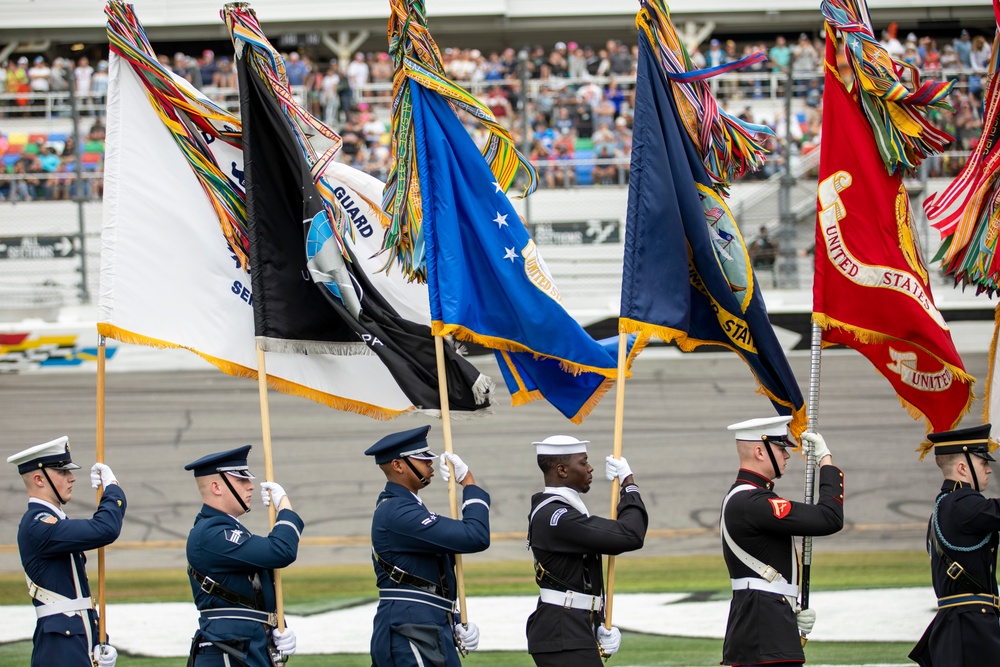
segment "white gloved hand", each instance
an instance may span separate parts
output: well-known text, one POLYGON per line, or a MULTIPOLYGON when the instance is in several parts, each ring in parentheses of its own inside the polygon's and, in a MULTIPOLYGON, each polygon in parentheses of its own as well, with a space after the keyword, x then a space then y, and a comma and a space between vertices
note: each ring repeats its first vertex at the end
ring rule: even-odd
POLYGON ((610 454, 606 459, 606 477, 609 481, 613 481, 617 477, 623 484, 626 478, 633 474, 633 473, 627 461, 624 457, 616 459, 610 454))
POLYGON ((816 611, 810 608, 808 609, 802 609, 796 612, 796 621, 799 630, 802 636, 809 634, 812 630, 814 626, 816 618, 816 611))
POLYGON ((597 627, 597 638, 600 649, 603 655, 609 656, 617 652, 620 647, 622 639, 621 634, 618 628, 613 626, 609 629, 605 628, 603 624, 597 627))
POLYGON ((99 644, 93 647, 93 655, 95 663, 100 667, 115 667, 118 654, 116 649, 112 646, 107 644, 99 644))
POLYGON ((92 487, 96 489, 101 486, 106 488, 113 483, 117 483, 117 480, 110 467, 102 463, 95 463, 91 470, 91 481, 92 487))
POLYGON ((815 457, 817 465, 823 457, 831 454, 831 453, 822 435, 818 433, 807 433, 802 434, 801 439, 805 442, 811 444, 815 457))
POLYGON ((461 483, 469 472, 469 467, 458 455, 446 452, 441 454, 439 467, 442 478, 447 483, 450 478, 450 471, 447 462, 450 461, 454 467, 455 471, 455 481, 461 483))
POLYGON ((273 502, 276 508, 280 505, 281 501, 287 494, 279 483, 273 482, 263 482, 261 485, 261 496, 264 506, 267 507, 273 502))
POLYGON ((294 654, 296 650, 296 637, 294 633, 291 629, 286 627, 285 632, 281 632, 275 627, 272 632, 276 648, 280 651, 283 656, 290 656, 294 654))
POLYGON ((454 631, 456 637, 466 651, 471 652, 478 649, 480 637, 480 632, 478 627, 475 623, 469 622, 467 627, 459 623, 455 624, 454 631))

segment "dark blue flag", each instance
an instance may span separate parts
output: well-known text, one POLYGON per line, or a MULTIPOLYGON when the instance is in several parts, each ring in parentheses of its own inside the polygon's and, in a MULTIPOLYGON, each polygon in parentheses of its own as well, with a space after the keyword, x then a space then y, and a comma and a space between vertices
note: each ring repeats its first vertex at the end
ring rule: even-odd
POLYGON ((450 334, 509 354, 498 356, 515 403, 543 396, 573 421, 581 421, 617 376, 617 358, 591 337, 564 309, 554 282, 538 250, 490 168, 447 100, 411 80, 414 134, 422 205, 424 240, 432 326, 436 335, 450 334), (522 375, 531 378, 528 392, 516 379, 522 375))
POLYGON ((737 353, 750 366, 762 391, 772 402, 779 414, 793 415, 792 430, 796 435, 805 428, 805 403, 787 360, 774 334, 751 265, 744 240, 724 199, 714 190, 699 154, 681 122, 670 86, 644 31, 640 31, 638 67, 620 321, 620 331, 640 334, 633 356, 651 336, 674 342, 685 352, 704 344, 722 345, 737 353))

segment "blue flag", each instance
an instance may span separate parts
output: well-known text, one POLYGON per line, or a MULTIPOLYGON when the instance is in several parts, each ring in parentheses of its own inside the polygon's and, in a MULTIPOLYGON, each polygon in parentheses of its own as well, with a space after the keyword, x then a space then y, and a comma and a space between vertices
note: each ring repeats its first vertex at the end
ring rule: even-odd
POLYGON ((505 353, 497 356, 516 404, 544 397, 575 422, 582 420, 617 376, 617 358, 589 335, 562 307, 558 290, 538 250, 490 168, 446 99, 411 80, 416 158, 422 196, 423 227, 432 328, 436 335, 451 334, 505 353))
POLYGON ((640 31, 638 67, 621 304, 620 331, 640 334, 632 355, 636 354, 651 336, 674 342, 685 352, 704 344, 722 345, 737 353, 749 365, 761 389, 781 415, 793 415, 792 430, 796 435, 806 428, 804 400, 783 351, 776 338, 755 279, 744 240, 724 199, 715 191, 701 159, 682 124, 668 82, 644 31, 640 31))

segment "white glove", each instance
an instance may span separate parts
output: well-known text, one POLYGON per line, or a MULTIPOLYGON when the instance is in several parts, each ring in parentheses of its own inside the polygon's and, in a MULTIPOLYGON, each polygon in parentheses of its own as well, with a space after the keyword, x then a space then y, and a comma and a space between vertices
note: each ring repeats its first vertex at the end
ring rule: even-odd
POLYGON ((92 487, 96 489, 101 486, 106 488, 113 483, 117 483, 117 480, 111 468, 105 464, 99 463, 95 463, 91 470, 91 481, 92 487))
POLYGON ((479 646, 480 632, 478 627, 475 623, 469 622, 467 627, 459 623, 455 624, 454 629, 455 635, 465 650, 471 652, 476 650, 479 646))
POLYGON ((617 652, 620 647, 622 638, 619 629, 614 626, 607 630, 603 625, 599 625, 597 629, 597 638, 600 649, 603 655, 609 656, 617 652))
POLYGON ((93 655, 95 663, 100 667, 115 667, 118 654, 116 649, 112 646, 107 644, 99 644, 93 647, 93 655))
POLYGON ((796 622, 801 635, 806 635, 812 631, 816 620, 816 611, 810 608, 808 609, 802 609, 796 612, 796 622))
POLYGON ((263 482, 261 485, 261 495, 264 506, 267 507, 273 502, 276 508, 280 505, 281 500, 287 495, 281 485, 275 482, 263 482))
POLYGON ((623 484, 626 478, 633 474, 633 473, 627 461, 624 457, 616 459, 610 454, 606 459, 606 477, 609 481, 613 481, 617 477, 623 484))
POLYGON ((296 637, 294 633, 291 629, 286 627, 285 632, 281 632, 275 627, 272 632, 276 648, 280 651, 283 656, 290 656, 294 654, 296 650, 296 637))
POLYGON ((455 470, 455 481, 461 483, 469 472, 469 467, 459 456, 452 453, 444 453, 440 455, 440 464, 439 466, 442 478, 447 483, 450 478, 450 471, 447 462, 451 462, 455 470))
POLYGON ((831 454, 822 435, 818 433, 807 433, 802 434, 801 439, 811 445, 814 452, 816 464, 818 464, 823 457, 831 454))

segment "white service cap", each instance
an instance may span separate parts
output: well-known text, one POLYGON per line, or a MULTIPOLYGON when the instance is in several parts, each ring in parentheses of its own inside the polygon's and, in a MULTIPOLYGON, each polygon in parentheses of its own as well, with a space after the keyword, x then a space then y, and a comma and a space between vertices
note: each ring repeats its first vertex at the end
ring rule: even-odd
POLYGON ((72 462, 70 452, 68 436, 62 436, 51 441, 28 448, 9 457, 7 462, 18 466, 18 471, 22 474, 38 468, 47 467, 55 469, 70 470, 81 468, 72 462))
POLYGON ((536 454, 541 455, 566 455, 582 453, 587 453, 586 445, 591 441, 583 440, 579 440, 574 437, 566 435, 554 435, 548 437, 542 441, 532 443, 536 449, 536 454))
POLYGON ((735 432, 735 440, 760 441, 766 438, 776 440, 787 438, 788 430, 788 425, 792 418, 791 416, 776 416, 752 419, 729 425, 727 429, 735 432))

